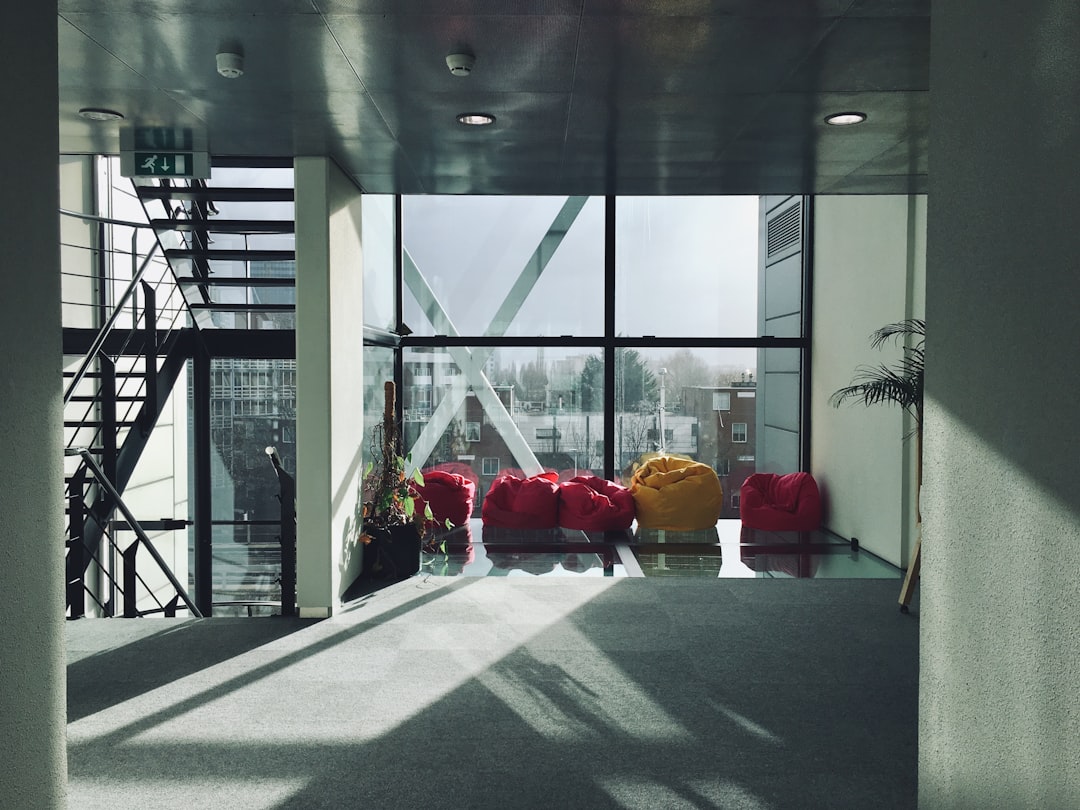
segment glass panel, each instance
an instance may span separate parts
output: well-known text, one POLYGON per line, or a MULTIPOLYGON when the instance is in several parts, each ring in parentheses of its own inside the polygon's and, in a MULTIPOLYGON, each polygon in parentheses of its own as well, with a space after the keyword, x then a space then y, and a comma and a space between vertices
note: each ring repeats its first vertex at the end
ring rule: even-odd
POLYGON ((603 361, 599 349, 503 348, 495 349, 455 347, 444 349, 413 348, 404 350, 405 381, 403 393, 405 446, 411 449, 414 463, 423 469, 439 468, 465 475, 477 483, 477 516, 482 497, 498 474, 508 470, 520 476, 553 469, 566 479, 591 471, 602 476, 604 448, 603 415, 603 361))
POLYGON ((575 197, 486 197, 404 196, 402 222, 404 243, 405 321, 417 336, 447 335, 478 336, 601 335, 604 321, 604 199, 575 197))
POLYGON ((362 450, 363 469, 367 469, 367 463, 374 459, 371 441, 373 428, 381 423, 384 404, 384 384, 394 379, 394 350, 388 347, 374 346, 364 346, 363 351, 364 399, 363 415, 365 440, 362 450))
POLYGON ((747 337, 759 335, 757 295, 758 275, 758 197, 621 197, 616 199, 616 333, 629 336, 747 337))
POLYGON ((389 331, 395 328, 394 317, 394 298, 395 197, 391 195, 365 195, 362 200, 363 294, 364 324, 389 331))
POLYGON ((213 557, 213 588, 214 616, 273 615, 280 612, 280 608, 274 605, 252 604, 269 601, 280 602, 281 596, 280 578, 281 572, 281 560, 280 529, 278 525, 214 525, 212 533, 213 557))
MULTIPOLYGON (((648 453, 663 452, 683 455, 712 466, 719 475, 725 495, 739 491, 744 479, 757 470, 755 450, 757 415, 756 349, 629 348, 616 350, 616 403, 615 430, 617 479, 627 485, 635 463, 648 453)), ((722 518, 735 518, 739 515, 737 503, 725 496, 722 518)))
POLYGON ((296 395, 296 360, 214 359, 211 363, 211 444, 212 517, 216 520, 277 520, 280 516, 277 478, 266 452, 266 447, 276 447, 287 472, 295 474, 296 450, 295 421, 296 395))

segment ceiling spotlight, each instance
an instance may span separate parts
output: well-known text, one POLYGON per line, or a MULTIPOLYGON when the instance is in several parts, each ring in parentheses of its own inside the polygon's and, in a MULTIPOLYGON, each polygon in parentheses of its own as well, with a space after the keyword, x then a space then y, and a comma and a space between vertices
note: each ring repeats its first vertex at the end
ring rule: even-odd
POLYGON ((125 117, 121 113, 110 109, 87 107, 79 110, 78 114, 85 119, 89 120, 102 122, 107 121, 121 120, 125 117))
POLYGON ((867 114, 860 112, 851 111, 832 114, 825 117, 825 122, 830 125, 837 126, 848 126, 858 124, 864 122, 867 118, 867 114))
POLYGON ((495 116, 487 113, 462 113, 457 116, 457 121, 465 125, 474 126, 483 126, 492 124, 496 121, 495 116))
POLYGON ((232 51, 223 51, 216 54, 216 61, 217 71, 223 78, 234 79, 244 74, 244 58, 243 53, 238 50, 232 51))
POLYGON ((447 66, 452 74, 456 76, 469 76, 475 63, 475 55, 465 52, 447 54, 445 59, 447 66))

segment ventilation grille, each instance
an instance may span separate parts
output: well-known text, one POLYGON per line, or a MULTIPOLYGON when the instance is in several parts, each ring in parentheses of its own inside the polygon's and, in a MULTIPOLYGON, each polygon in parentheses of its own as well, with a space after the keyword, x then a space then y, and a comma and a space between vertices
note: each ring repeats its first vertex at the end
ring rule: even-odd
POLYGON ((772 258, 798 244, 801 237, 801 199, 788 208, 770 219, 767 226, 767 258, 772 258))

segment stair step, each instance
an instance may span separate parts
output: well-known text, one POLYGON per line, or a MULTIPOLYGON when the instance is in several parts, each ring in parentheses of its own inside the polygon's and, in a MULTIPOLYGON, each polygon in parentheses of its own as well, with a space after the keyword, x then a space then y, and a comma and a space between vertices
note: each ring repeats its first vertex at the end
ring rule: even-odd
MULTIPOLYGON (((72 419, 70 420, 64 419, 64 428, 104 428, 106 423, 101 420, 97 419, 72 419)), ((129 428, 138 424, 138 420, 124 420, 118 419, 116 423, 118 428, 129 428)))
POLYGON ((206 187, 186 188, 151 186, 139 186, 137 192, 140 198, 160 200, 207 200, 223 202, 259 202, 294 201, 295 191, 290 188, 262 188, 206 187))
POLYGON ((175 279, 180 285, 203 285, 229 287, 295 287, 296 282, 294 278, 235 277, 213 277, 206 279, 189 276, 182 276, 175 279))
MULTIPOLYGON (((145 376, 145 371, 141 370, 135 370, 133 371, 115 371, 114 376, 118 378, 125 377, 140 378, 145 376)), ((103 377, 102 372, 86 372, 83 376, 84 379, 98 379, 103 377)), ((73 378, 76 373, 66 371, 62 373, 65 378, 73 378)))
POLYGON ((197 259, 231 261, 295 261, 295 251, 287 250, 237 250, 215 249, 204 250, 194 249, 169 249, 164 252, 168 260, 197 259))
MULTIPOLYGON (((141 402, 145 400, 145 396, 131 395, 119 395, 114 397, 114 400, 118 402, 141 402)), ((77 395, 70 398, 68 402, 83 402, 87 403, 96 402, 101 398, 99 396, 85 395, 77 395)))
POLYGON ((238 304, 216 303, 194 303, 189 305, 189 309, 194 312, 201 311, 244 312, 260 313, 265 312, 295 312, 295 304, 238 304))
POLYGON ((190 232, 196 230, 223 233, 248 233, 283 234, 295 232, 295 222, 288 220, 228 220, 214 218, 203 220, 152 219, 150 223, 155 229, 162 231, 173 231, 190 232))

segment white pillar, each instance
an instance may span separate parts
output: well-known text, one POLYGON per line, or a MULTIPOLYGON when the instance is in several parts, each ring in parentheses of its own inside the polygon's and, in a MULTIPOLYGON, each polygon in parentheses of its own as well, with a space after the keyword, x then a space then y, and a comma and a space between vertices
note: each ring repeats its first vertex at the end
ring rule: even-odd
POLYGON ((361 246, 361 193, 354 184, 327 158, 302 156, 295 160, 297 280, 297 606, 302 616, 329 616, 340 603, 340 597, 358 573, 361 556, 356 547, 358 482, 362 472, 361 456, 365 438, 363 431, 363 260, 361 246))
POLYGON ((931 60, 931 123, 927 269, 927 336, 924 526, 920 629, 919 795, 921 808, 990 807, 1011 809, 1080 807, 1080 454, 1077 428, 1080 398, 1079 229, 1080 177, 1080 5, 1068 0, 956 0, 933 5, 931 60))
POLYGON ((0 14, 0 108, 17 112, 18 123, 4 129, 0 173, 5 188, 0 197, 0 387, 0 806, 30 810, 66 807, 66 706, 64 640, 64 558, 61 339, 59 254, 57 10, 55 3, 5 4, 0 14))

